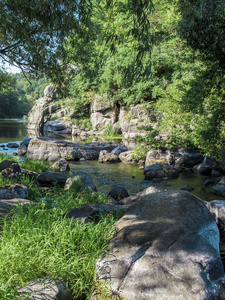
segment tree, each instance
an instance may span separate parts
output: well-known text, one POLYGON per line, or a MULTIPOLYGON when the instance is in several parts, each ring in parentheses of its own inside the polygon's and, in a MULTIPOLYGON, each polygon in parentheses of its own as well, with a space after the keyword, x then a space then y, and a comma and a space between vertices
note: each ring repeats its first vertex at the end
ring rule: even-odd
MULTIPOLYGON (((65 60, 64 41, 74 32, 84 40, 89 38, 89 30, 92 25, 91 19, 93 10, 101 8, 109 11, 113 16, 113 11, 119 4, 114 0, 31 0, 0 0, 0 10, 1 8, 0 21, 1 25, 0 30, 0 58, 3 60, 20 67, 24 72, 45 72, 48 76, 53 77, 56 71, 62 70, 62 64, 65 60)), ((149 30, 149 24, 147 15, 153 8, 151 0, 126 0, 126 9, 133 17, 131 32, 130 32, 134 39, 140 42, 140 49, 137 57, 139 57, 145 52, 149 50, 150 39, 148 38, 149 30)), ((115 32, 108 35, 108 31, 106 27, 104 38, 108 39, 113 51, 115 43, 122 43, 115 32)), ((136 61, 140 62, 140 58, 136 61)))
POLYGON ((225 68, 225 38, 224 40, 225 32, 225 1, 221 0, 178 0, 179 8, 181 13, 182 19, 179 25, 179 32, 182 38, 184 38, 191 47, 195 50, 199 50, 203 57, 204 58, 215 63, 217 63, 217 67, 225 68))

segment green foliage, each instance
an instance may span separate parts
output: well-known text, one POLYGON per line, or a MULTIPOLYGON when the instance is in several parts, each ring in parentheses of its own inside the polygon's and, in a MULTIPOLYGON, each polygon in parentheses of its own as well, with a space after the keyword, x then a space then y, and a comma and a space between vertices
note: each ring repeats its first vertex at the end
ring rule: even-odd
MULTIPOLYGON (((25 212, 21 207, 9 223, 6 218, 4 224, 0 237, 0 299, 17 299, 16 291, 16 287, 25 284, 25 282, 47 276, 64 281, 74 294, 75 298, 85 297, 87 300, 90 295, 90 291, 95 279, 95 265, 96 261, 100 255, 106 248, 108 239, 112 237, 113 231, 112 226, 115 221, 112 216, 103 219, 97 224, 90 223, 84 224, 62 217, 62 214, 68 212, 69 209, 76 207, 81 204, 85 204, 87 200, 83 194, 82 199, 73 199, 73 203, 67 201, 69 196, 59 199, 61 202, 50 209, 47 204, 40 203, 29 207, 25 212)), ((64 192, 59 195, 63 196, 64 192)))
POLYGON ((38 160, 27 158, 26 158, 21 161, 20 166, 25 169, 39 173, 45 172, 49 170, 50 169, 50 165, 48 161, 44 160, 38 160))
POLYGON ((224 25, 225 21, 225 5, 224 1, 216 0, 213 1, 209 0, 194 0, 196 1, 179 0, 178 2, 180 11, 182 16, 179 26, 179 32, 180 34, 194 50, 199 50, 203 57, 218 64, 216 65, 224 69, 225 65, 225 43, 224 39, 225 31, 224 25))
POLYGON ((104 137, 107 138, 114 138, 119 136, 119 130, 112 125, 113 124, 108 124, 104 130, 104 137))

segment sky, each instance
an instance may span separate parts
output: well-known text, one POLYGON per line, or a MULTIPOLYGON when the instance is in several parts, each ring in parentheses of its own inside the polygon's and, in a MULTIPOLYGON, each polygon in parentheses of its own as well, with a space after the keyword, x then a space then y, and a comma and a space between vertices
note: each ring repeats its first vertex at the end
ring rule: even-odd
MULTIPOLYGON (((4 68, 7 72, 12 73, 16 74, 14 73, 20 73, 21 71, 20 69, 14 66, 7 64, 9 63, 4 63, 4 68)), ((0 62, 0 70, 3 65, 1 61, 0 62)))

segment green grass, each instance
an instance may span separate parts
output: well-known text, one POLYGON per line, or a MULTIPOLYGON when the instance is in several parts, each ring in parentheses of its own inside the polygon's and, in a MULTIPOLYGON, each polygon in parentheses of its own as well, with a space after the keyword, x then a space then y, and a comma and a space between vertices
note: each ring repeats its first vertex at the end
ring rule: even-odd
POLYGON ((74 293, 75 298, 89 299, 91 288, 95 281, 95 267, 96 261, 100 255, 106 248, 108 239, 113 236, 113 224, 116 220, 111 216, 105 217, 97 224, 91 223, 83 224, 79 221, 75 222, 64 217, 63 214, 68 212, 72 208, 76 207, 89 202, 104 202, 105 200, 101 195, 94 197, 91 193, 74 196, 74 191, 65 193, 62 189, 54 188, 38 204, 32 205, 27 209, 17 208, 17 212, 13 214, 13 216, 5 218, 3 227, 0 233, 0 299, 17 299, 16 287, 23 285, 28 281, 48 276, 63 280, 74 293))
POLYGON ((40 173, 48 171, 50 169, 50 165, 48 161, 44 160, 36 160, 28 158, 25 158, 20 164, 21 168, 27 169, 35 172, 40 173))
MULTIPOLYGON (((72 209, 87 203, 105 203, 106 199, 104 195, 88 192, 79 192, 79 184, 75 184, 72 189, 66 191, 62 188, 56 186, 48 189, 45 192, 41 191, 35 183, 27 178, 22 178, 21 183, 30 187, 29 199, 34 203, 27 207, 18 206, 15 211, 8 215, 2 220, 0 230, 0 299, 14 300, 19 299, 17 292, 17 287, 22 286, 28 281, 46 277, 56 278, 65 282, 67 286, 73 293, 75 299, 89 299, 91 288, 96 283, 95 272, 95 267, 96 261, 104 250, 106 250, 108 240, 112 237, 114 232, 113 227, 114 222, 121 216, 120 212, 116 218, 111 215, 103 216, 98 224, 92 223, 83 224, 79 221, 76 221, 65 218, 64 215, 72 209)), ((0 176, 0 185, 12 183, 17 181, 0 176)), ((29 169, 34 170, 32 163, 36 164, 36 161, 29 160, 29 169)))

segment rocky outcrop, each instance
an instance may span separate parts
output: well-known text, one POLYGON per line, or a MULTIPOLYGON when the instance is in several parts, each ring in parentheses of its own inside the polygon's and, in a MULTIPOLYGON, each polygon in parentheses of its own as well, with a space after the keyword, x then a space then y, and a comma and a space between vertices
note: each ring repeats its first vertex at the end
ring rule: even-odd
POLYGON ((70 135, 71 137, 72 131, 72 125, 68 122, 66 122, 62 120, 54 120, 56 121, 51 121, 44 124, 43 131, 44 135, 48 136, 48 133, 52 134, 54 136, 61 136, 70 135))
POLYGON ((148 151, 146 158, 145 165, 147 166, 153 164, 158 164, 158 163, 187 167, 192 167, 196 165, 201 163, 204 159, 202 154, 195 150, 191 148, 179 147, 173 147, 169 149, 164 147, 156 147, 158 148, 153 148, 148 151))
POLYGON ((145 179, 150 180, 154 179, 155 178, 161 178, 161 179, 165 177, 168 178, 174 178, 178 177, 180 172, 181 172, 181 169, 178 167, 171 166, 167 164, 163 164, 157 163, 159 164, 155 164, 147 166, 144 170, 144 173, 145 179))
POLYGON ((142 159, 136 158, 135 156, 135 152, 132 150, 128 151, 126 151, 121 153, 119 156, 119 158, 123 163, 128 164, 144 164, 144 160, 142 159))
MULTIPOLYGON (((115 224, 117 232, 116 236, 110 240, 107 252, 101 256, 96 265, 99 281, 107 285, 112 294, 110 299, 138 300, 145 300, 149 299, 160 300, 165 299, 169 300, 188 299, 202 300, 211 299, 225 299, 224 271, 219 251, 219 232, 217 226, 204 202, 186 191, 166 191, 143 196, 131 206, 127 210, 124 216, 115 224)), ((93 291, 92 299, 101 299, 101 289, 93 291)))
MULTIPOLYGON (((209 176, 211 175, 213 170, 215 170, 214 171, 219 169, 219 164, 216 160, 216 159, 209 156, 205 156, 203 162, 200 164, 195 166, 194 168, 195 172, 196 170, 199 174, 209 176)), ((218 173, 218 177, 220 174, 221 173, 218 173)))
POLYGON ((115 103, 109 102, 111 101, 105 97, 107 96, 99 97, 101 96, 96 96, 92 104, 91 105, 91 112, 90 119, 93 129, 93 130, 97 130, 97 131, 110 124, 114 124, 118 119, 118 109, 115 103))
POLYGON ((225 201, 223 200, 215 200, 207 203, 207 207, 212 215, 214 219, 218 225, 222 225, 225 226, 225 201))
POLYGON ((46 122, 50 120, 51 116, 59 107, 59 106, 54 104, 54 103, 57 99, 56 98, 56 88, 52 85, 50 85, 44 89, 44 97, 37 100, 35 104, 32 108, 28 114, 27 130, 37 136, 43 133, 43 127, 46 122))
POLYGON ((151 132, 151 130, 149 131, 151 125, 153 131, 157 126, 157 120, 160 116, 153 110, 146 110, 142 104, 137 104, 139 105, 132 105, 129 107, 120 107, 119 120, 119 122, 123 137, 128 139, 133 138, 138 135, 143 136, 151 132))
POLYGON ((99 143, 95 142, 91 143, 86 143, 85 145, 81 145, 73 143, 55 139, 44 137, 38 137, 40 138, 35 138, 30 141, 28 146, 27 153, 27 157, 37 159, 41 159, 53 161, 59 160, 60 158, 64 158, 69 161, 71 160, 76 161, 82 158, 86 160, 97 160, 99 156, 100 150, 106 150, 111 151, 117 146, 112 143, 99 143))

